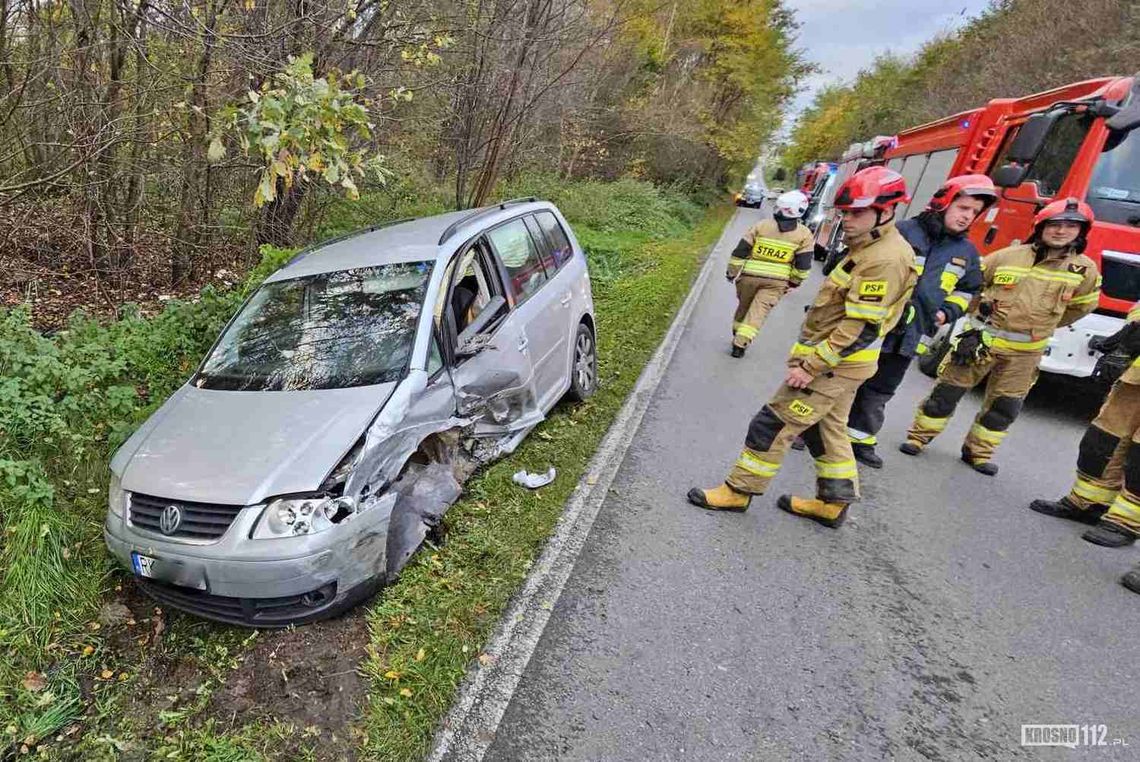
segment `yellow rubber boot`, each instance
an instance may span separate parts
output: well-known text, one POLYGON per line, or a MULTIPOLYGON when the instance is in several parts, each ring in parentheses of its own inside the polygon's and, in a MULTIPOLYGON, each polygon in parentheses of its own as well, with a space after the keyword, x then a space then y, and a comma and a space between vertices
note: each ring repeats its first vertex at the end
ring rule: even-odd
POLYGON ((713 489, 704 489, 694 488, 689 491, 687 496, 689 501, 695 505, 710 510, 736 512, 743 512, 747 510, 750 503, 751 495, 736 491, 725 482, 713 489))
POLYGON ((778 507, 790 513, 813 520, 832 528, 837 528, 845 521, 848 506, 846 504, 828 503, 818 499, 801 498, 785 495, 779 498, 777 502, 778 507))

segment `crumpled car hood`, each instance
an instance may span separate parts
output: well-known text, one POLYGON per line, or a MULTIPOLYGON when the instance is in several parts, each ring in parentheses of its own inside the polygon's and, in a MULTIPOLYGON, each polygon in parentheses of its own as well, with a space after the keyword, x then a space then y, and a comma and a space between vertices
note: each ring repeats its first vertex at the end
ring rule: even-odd
POLYGON ((183 385, 127 442, 115 459, 122 464, 122 482, 125 489, 155 496, 231 505, 251 505, 277 495, 315 490, 369 425, 397 385, 392 383, 342 389, 260 392, 205 390, 183 385))

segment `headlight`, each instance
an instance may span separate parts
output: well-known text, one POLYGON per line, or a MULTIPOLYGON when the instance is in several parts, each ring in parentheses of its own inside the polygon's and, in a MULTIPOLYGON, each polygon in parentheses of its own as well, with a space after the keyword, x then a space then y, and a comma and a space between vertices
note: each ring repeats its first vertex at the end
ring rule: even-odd
POLYGON ((355 514, 357 506, 355 499, 348 497, 337 497, 318 496, 310 498, 273 499, 265 508, 257 523, 252 536, 253 539, 273 539, 292 536, 311 534, 326 530, 346 520, 355 514))
POLYGON ((121 479, 116 475, 112 471, 108 491, 108 505, 109 509, 114 516, 125 517, 126 498, 127 496, 121 485, 121 479))

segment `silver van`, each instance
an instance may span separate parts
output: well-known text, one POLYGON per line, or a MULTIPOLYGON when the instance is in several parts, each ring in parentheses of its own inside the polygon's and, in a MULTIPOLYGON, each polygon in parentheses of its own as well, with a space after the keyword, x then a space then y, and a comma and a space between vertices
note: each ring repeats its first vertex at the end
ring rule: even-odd
POLYGON ((113 457, 104 537, 109 549, 158 603, 224 622, 269 628, 333 616, 362 600, 394 577, 458 497, 464 480, 480 465, 510 452, 564 395, 585 400, 597 387, 596 338, 591 287, 584 253, 560 212, 548 202, 522 198, 492 207, 391 224, 328 241, 301 253, 259 286, 229 323, 195 374, 143 424, 113 457))

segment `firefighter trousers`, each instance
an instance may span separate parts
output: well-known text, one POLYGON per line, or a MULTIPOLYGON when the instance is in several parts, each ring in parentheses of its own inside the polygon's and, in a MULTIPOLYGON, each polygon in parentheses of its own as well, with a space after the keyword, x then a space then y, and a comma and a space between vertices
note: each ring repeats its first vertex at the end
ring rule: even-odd
POLYGON ((920 405, 907 436, 908 441, 923 446, 927 445, 945 428, 962 397, 988 376, 983 402, 963 445, 963 454, 973 464, 987 462, 1008 432, 1009 428, 1020 412, 1023 402, 1036 380, 1042 352, 992 352, 984 362, 965 366, 953 364, 949 354, 939 368, 938 382, 930 394, 920 405))
POLYGON ((747 347, 757 335, 768 315, 788 289, 788 282, 783 280, 741 274, 736 281, 737 304, 733 325, 734 345, 743 348, 747 347))
POLYGON ((784 384, 772 399, 751 419, 742 453, 725 481, 735 490, 754 495, 763 494, 778 471, 793 440, 801 434, 814 460, 817 474, 817 497, 825 502, 847 505, 859 498, 856 464, 846 428, 850 406, 863 379, 844 378, 832 372, 815 378, 807 388, 796 390, 784 384))
POLYGON ((848 420, 848 434, 852 442, 873 446, 877 444, 877 434, 881 429, 885 420, 885 408, 901 384, 913 358, 896 353, 883 351, 880 355, 876 373, 860 386, 853 402, 848 420))
POLYGON ((1140 534, 1140 385, 1118 382, 1112 388, 1097 416, 1085 432, 1080 445, 1076 478, 1068 497, 1069 501, 1085 509, 1107 507, 1108 511, 1102 518, 1134 533, 1140 534))

